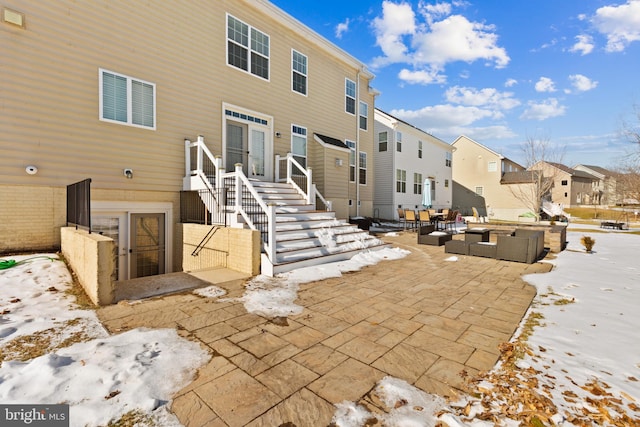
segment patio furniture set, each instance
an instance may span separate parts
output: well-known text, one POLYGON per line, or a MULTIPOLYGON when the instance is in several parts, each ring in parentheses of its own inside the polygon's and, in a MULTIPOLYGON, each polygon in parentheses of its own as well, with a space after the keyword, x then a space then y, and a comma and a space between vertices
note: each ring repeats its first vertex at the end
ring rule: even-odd
POLYGON ((458 210, 443 209, 441 212, 437 212, 435 209, 421 210, 417 212, 412 209, 399 209, 397 210, 400 221, 404 224, 404 229, 417 229, 425 224, 432 225, 434 226, 434 231, 445 230, 449 230, 452 232, 456 232, 456 224, 459 214, 458 210))
POLYGON ((445 253, 477 256, 532 264, 541 258, 544 252, 544 231, 518 228, 510 234, 498 234, 494 242, 490 242, 490 236, 491 230, 487 228, 469 228, 464 233, 464 240, 454 239, 451 233, 433 231, 432 226, 423 226, 418 229, 418 243, 439 246, 445 245, 445 253))

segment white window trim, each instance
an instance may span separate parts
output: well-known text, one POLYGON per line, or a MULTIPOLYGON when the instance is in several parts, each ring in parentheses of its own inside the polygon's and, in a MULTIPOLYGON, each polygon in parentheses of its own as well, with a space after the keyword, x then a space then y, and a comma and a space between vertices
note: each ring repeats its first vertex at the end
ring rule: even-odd
POLYGON ((227 66, 265 81, 270 81, 272 60, 271 55, 271 36, 265 32, 251 25, 231 14, 226 13, 225 26, 225 62, 227 66), (248 60, 247 70, 245 70, 229 63, 229 55, 228 42, 230 41, 237 44, 237 42, 229 38, 228 33, 228 24, 230 16, 248 26, 248 40, 249 46, 245 47, 248 49, 248 55, 247 62, 248 60), (255 51, 251 48, 251 30, 253 29, 267 36, 269 40, 269 56, 266 57, 268 60, 268 79, 251 72, 251 53, 254 52, 261 57, 265 57, 264 55, 259 52, 255 51))
POLYGON ((306 127, 302 126, 292 123, 291 126, 291 147, 290 147, 292 155, 296 157, 304 157, 305 161, 305 167, 307 168, 309 167, 308 160, 308 130, 306 127), (304 138, 305 142, 305 152, 304 156, 293 152, 293 139, 294 135, 301 138, 304 138), (304 129, 305 134, 298 133, 294 131, 294 128, 304 129))
POLYGON ((422 194, 423 183, 422 174, 420 173, 414 172, 413 177, 413 194, 422 194))
POLYGON ((396 193, 402 194, 406 194, 406 177, 407 171, 403 169, 396 169, 396 193), (398 183, 400 183, 400 190, 398 190, 398 183))
POLYGON ((157 122, 156 108, 157 102, 157 93, 155 83, 149 82, 141 79, 135 78, 119 73, 107 69, 99 68, 99 120, 106 122, 135 127, 150 130, 156 130, 157 122), (108 73, 125 78, 127 81, 127 122, 105 118, 104 119, 103 84, 103 73, 108 73), (153 86, 153 126, 148 126, 136 124, 133 123, 133 103, 131 95, 132 91, 132 81, 135 81, 153 86))
POLYGON ((356 146, 355 141, 345 140, 345 144, 349 149, 349 182, 356 183, 356 178, 358 171, 358 164, 357 164, 359 160, 355 150, 356 146), (354 168, 354 180, 351 179, 351 168, 354 168), (351 163, 352 157, 353 153, 353 164, 351 163))
POLYGON ((345 102, 344 104, 346 113, 354 116, 356 115, 358 107, 357 100, 356 95, 357 97, 357 87, 356 82, 348 78, 345 78, 345 102), (354 103, 354 111, 353 113, 346 110, 346 98, 348 98, 353 99, 354 103), (347 82, 349 82, 353 83, 356 93, 352 96, 348 94, 347 93, 347 82))
POLYGON ((367 153, 362 151, 361 151, 358 153, 357 160, 358 166, 357 170, 358 176, 358 184, 362 186, 366 186, 369 184, 366 182, 363 184, 360 179, 360 170, 364 170, 366 180, 368 168, 367 153), (361 161, 363 155, 364 157, 364 161, 365 165, 364 168, 361 165, 361 161))
POLYGON ((382 131, 378 133, 378 152, 386 152, 388 151, 389 141, 389 135, 388 131, 382 131), (385 150, 380 150, 380 143, 381 145, 384 141, 385 146, 385 150), (383 141, 381 141, 381 135, 384 134, 385 136, 385 140, 383 141))
POLYGON ((369 105, 365 102, 363 101, 359 101, 358 108, 358 117, 359 117, 358 121, 359 129, 364 131, 368 131, 369 127, 369 117, 368 113, 369 109, 369 105), (361 127, 361 122, 362 118, 366 118, 366 128, 361 127), (366 115, 362 115, 363 106, 365 106, 366 111, 366 115))
POLYGON ((291 67, 292 71, 291 78, 291 88, 292 92, 299 94, 299 95, 307 97, 309 90, 309 79, 308 75, 309 65, 309 61, 308 56, 295 49, 292 49, 291 58, 291 67), (293 66, 293 62, 294 52, 302 56, 306 59, 306 73, 302 73, 297 70, 295 70, 293 66), (299 74, 305 77, 306 81, 305 89, 305 93, 300 92, 294 89, 294 85, 293 74, 299 74))

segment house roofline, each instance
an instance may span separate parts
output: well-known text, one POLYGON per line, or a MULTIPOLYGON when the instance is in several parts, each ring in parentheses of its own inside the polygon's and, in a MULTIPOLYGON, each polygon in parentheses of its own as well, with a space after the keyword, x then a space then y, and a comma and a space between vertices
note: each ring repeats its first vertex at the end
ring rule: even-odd
POLYGON ((517 165, 523 169, 524 170, 528 169, 527 168, 517 162, 513 161, 512 159, 508 158, 501 154, 496 152, 490 148, 484 145, 465 135, 461 135, 453 141, 451 145, 455 145, 457 141, 458 141, 462 138, 464 138, 472 142, 491 153, 496 156, 501 160, 507 160, 517 165))
POLYGON ((329 41, 325 38, 283 10, 266 0, 244 0, 244 3, 251 7, 258 8, 277 21, 281 21, 298 33, 302 33, 303 37, 315 44, 326 52, 350 64, 370 80, 376 76, 368 70, 365 64, 353 56, 329 41))
POLYGON ((384 115, 391 119, 404 124, 430 137, 436 139, 436 142, 446 145, 449 148, 453 148, 452 145, 430 133, 425 131, 410 123, 396 117, 375 106, 374 113, 379 113, 384 115))

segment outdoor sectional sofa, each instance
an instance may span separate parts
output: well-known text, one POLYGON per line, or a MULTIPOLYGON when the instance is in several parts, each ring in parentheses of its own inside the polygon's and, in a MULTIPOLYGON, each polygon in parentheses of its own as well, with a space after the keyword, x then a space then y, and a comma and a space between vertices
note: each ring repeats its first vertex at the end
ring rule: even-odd
POLYGON ((450 253, 494 258, 503 260, 527 263, 533 263, 539 259, 543 254, 544 250, 544 231, 540 230, 516 229, 511 235, 497 235, 496 243, 490 243, 486 241, 475 241, 478 239, 470 236, 464 240, 452 240, 445 243, 445 252, 450 253))
POLYGON ((527 263, 531 264, 541 257, 544 251, 544 231, 539 230, 518 229, 511 235, 497 235, 497 246, 496 257, 497 259, 527 263))

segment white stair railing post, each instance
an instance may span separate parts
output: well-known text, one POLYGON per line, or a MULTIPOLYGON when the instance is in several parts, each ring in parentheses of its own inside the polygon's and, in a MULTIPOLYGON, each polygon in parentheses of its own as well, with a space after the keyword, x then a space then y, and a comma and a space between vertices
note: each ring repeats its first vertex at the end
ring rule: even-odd
POLYGON ((267 239, 268 240, 267 245, 268 256, 272 264, 276 263, 276 204, 269 204, 267 207, 268 228, 267 239))
POLYGON ((275 182, 279 182, 280 180, 280 156, 281 155, 277 154, 275 156, 275 165, 274 180, 275 182))
POLYGON ((191 152, 190 148, 191 146, 191 142, 190 140, 185 138, 184 140, 185 148, 185 177, 187 177, 191 176, 191 152))
POLYGON ((314 187, 312 181, 312 170, 311 168, 307 168, 307 184, 306 189, 307 203, 315 205, 315 200, 314 187))
POLYGON ((198 135, 197 140, 197 148, 198 146, 197 155, 197 170, 202 172, 203 168, 203 154, 204 138, 202 135, 198 135))
POLYGON ((287 181, 288 182, 292 180, 292 162, 290 161, 289 160, 293 158, 293 154, 291 153, 287 153, 287 173, 286 177, 287 181))
POLYGON ((235 166, 235 205, 234 207, 235 213, 239 213, 242 207, 242 182, 241 178, 242 172, 242 163, 236 163, 235 166))

